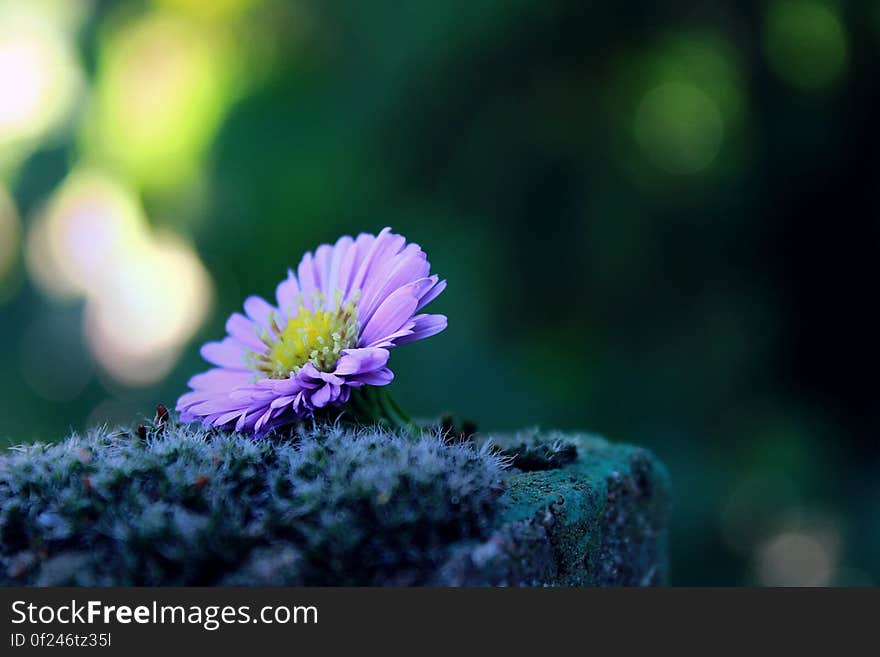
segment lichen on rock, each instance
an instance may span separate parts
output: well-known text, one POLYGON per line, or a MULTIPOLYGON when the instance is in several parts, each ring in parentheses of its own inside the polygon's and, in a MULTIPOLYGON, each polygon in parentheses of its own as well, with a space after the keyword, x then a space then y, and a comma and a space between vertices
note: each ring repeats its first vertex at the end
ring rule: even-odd
POLYGON ((507 477, 502 526, 485 543, 459 555, 454 568, 447 564, 446 577, 457 584, 595 586, 652 586, 664 584, 668 578, 667 536, 668 532, 669 482, 665 468, 649 451, 638 447, 611 443, 599 437, 575 434, 542 433, 533 431, 528 434, 494 438, 502 454, 530 454, 526 469, 513 469, 507 477), (564 465, 556 455, 566 454, 564 465), (541 454, 550 456, 540 461, 541 454))

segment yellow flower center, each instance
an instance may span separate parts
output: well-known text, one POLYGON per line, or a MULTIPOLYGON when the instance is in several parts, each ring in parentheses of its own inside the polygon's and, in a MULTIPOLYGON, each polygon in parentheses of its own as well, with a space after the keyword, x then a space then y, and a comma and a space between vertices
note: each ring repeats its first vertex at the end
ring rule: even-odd
POLYGON ((295 317, 291 318, 277 335, 264 334, 260 337, 269 349, 264 353, 251 353, 252 367, 260 374, 273 379, 284 379, 297 372, 307 363, 311 363, 320 371, 333 372, 343 349, 356 347, 360 330, 355 302, 351 301, 343 305, 338 301, 331 309, 324 309, 319 306, 313 310, 307 309, 301 304, 295 317))

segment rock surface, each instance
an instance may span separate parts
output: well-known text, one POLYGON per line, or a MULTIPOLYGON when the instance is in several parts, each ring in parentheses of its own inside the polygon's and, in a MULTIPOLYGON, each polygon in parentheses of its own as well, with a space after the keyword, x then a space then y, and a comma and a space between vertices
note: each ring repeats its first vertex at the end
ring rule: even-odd
POLYGON ((669 482, 666 470, 647 449, 613 443, 597 437, 556 434, 542 438, 538 433, 525 443, 520 438, 495 440, 524 470, 515 469, 506 480, 506 491, 502 498, 502 525, 486 542, 460 551, 441 569, 437 583, 456 585, 656 586, 668 582, 668 532, 669 482))

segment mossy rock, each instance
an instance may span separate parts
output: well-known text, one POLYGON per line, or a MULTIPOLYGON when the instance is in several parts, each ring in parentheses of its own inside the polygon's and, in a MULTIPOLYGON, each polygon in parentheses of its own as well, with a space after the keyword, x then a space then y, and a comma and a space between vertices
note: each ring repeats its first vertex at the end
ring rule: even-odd
POLYGON ((471 551, 455 570, 447 566, 446 581, 455 584, 496 584, 586 586, 656 586, 668 582, 668 537, 669 483, 667 471, 651 452, 639 447, 611 443, 601 438, 587 435, 545 434, 536 431, 524 442, 521 436, 495 439, 495 443, 525 469, 513 468, 506 480, 506 492, 502 499, 502 525, 487 542, 471 551))
POLYGON ((665 582, 668 487, 664 469, 647 451, 590 437, 533 434, 508 438, 453 440, 441 428, 410 432, 328 425, 301 427, 287 435, 256 438, 167 423, 138 432, 102 429, 55 444, 19 446, 0 456, 0 585, 653 585, 665 582))

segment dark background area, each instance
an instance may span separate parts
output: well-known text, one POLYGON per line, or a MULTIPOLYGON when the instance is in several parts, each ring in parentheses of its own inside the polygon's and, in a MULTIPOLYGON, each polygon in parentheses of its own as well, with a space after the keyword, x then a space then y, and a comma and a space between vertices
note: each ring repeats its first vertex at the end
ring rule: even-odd
POLYGON ((650 447, 665 461, 674 481, 673 582, 677 584, 880 584, 880 502, 876 306, 880 220, 878 152, 880 4, 819 1, 590 3, 493 0, 478 3, 413 1, 158 0, 154 2, 5 1, 0 10, 0 437, 11 444, 52 439, 97 423, 132 422, 162 400, 171 406, 192 374, 206 367, 197 354, 200 342, 220 337, 226 317, 251 293, 268 294, 305 251, 345 234, 391 227, 422 245, 449 288, 431 308, 449 315, 449 330, 434 339, 393 352, 394 394, 416 416, 453 412, 492 433, 532 426, 589 431, 650 447), (163 261, 166 247, 183 259, 163 261))

